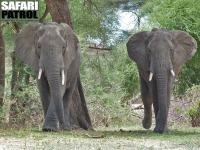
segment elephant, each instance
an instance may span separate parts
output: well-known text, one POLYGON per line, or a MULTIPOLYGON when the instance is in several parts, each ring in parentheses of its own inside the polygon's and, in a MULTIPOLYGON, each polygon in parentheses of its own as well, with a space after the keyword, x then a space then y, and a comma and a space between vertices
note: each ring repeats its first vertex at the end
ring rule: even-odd
POLYGON ((59 24, 55 22, 44 23, 30 22, 23 27, 21 31, 17 34, 15 44, 15 51, 19 58, 21 58, 37 75, 37 85, 39 92, 44 114, 44 124, 42 128, 43 131, 71 130, 70 124, 69 113, 69 103, 72 98, 72 94, 75 88, 77 81, 77 77, 79 73, 80 61, 80 46, 79 41, 75 33, 70 26, 64 23, 59 24))
POLYGON ((150 31, 141 31, 134 34, 130 38, 126 44, 128 55, 136 64, 138 69, 140 85, 141 97, 144 107, 144 117, 142 121, 142 124, 145 129, 149 129, 152 124, 152 105, 153 105, 155 117, 155 124, 154 133, 163 133, 169 131, 167 124, 168 115, 170 103, 170 98, 172 94, 172 89, 175 79, 180 71, 180 66, 190 59, 196 52, 197 46, 197 42, 192 36, 185 32, 180 30, 170 30, 154 28, 150 31))

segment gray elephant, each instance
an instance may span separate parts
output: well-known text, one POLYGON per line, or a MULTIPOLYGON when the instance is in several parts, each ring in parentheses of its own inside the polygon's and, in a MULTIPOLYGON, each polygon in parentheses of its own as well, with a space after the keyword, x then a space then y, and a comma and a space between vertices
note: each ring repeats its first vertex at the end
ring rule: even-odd
POLYGON ((154 132, 161 133, 168 131, 167 125, 167 121, 170 101, 171 94, 174 81, 178 74, 180 70, 181 65, 191 58, 195 53, 197 48, 197 44, 194 38, 187 33, 179 30, 174 30, 170 31, 163 29, 154 29, 150 32, 144 31, 138 32, 131 37, 127 43, 127 49, 129 57, 136 63, 138 68, 140 81, 141 95, 144 106, 144 117, 142 122, 144 129, 150 129, 152 122, 152 104, 153 104, 156 122, 154 132))
POLYGON ((43 131, 57 131, 58 129, 65 130, 70 130, 69 109, 69 101, 70 101, 77 81, 77 77, 79 73, 80 59, 80 50, 79 41, 73 30, 68 25, 63 23, 59 24, 52 22, 43 24, 33 22, 35 23, 29 23, 22 28, 21 32, 17 35, 16 40, 16 45, 15 50, 18 55, 23 61, 29 65, 31 69, 35 71, 38 75, 37 79, 37 83, 39 91, 44 112, 44 116, 45 120, 44 122, 43 131), (59 121, 59 128, 56 126, 59 121))

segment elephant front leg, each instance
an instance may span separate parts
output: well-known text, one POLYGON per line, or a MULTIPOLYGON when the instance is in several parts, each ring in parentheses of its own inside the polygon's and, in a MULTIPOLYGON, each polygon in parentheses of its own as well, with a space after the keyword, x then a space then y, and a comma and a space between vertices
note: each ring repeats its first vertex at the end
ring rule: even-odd
POLYGON ((160 107, 162 108, 159 108, 158 114, 156 118, 156 127, 154 128, 154 132, 158 133, 162 133, 170 131, 169 130, 167 126, 167 122, 168 108, 160 107))
POLYGON ((48 109, 47 114, 45 118, 44 126, 43 127, 43 131, 58 131, 57 123, 58 121, 57 117, 55 113, 55 107, 53 103, 51 103, 48 109))
POLYGON ((150 92, 147 84, 144 79, 140 76, 140 81, 141 91, 141 95, 144 106, 144 117, 142 122, 143 126, 145 129, 149 129, 151 127, 152 123, 152 101, 150 96, 150 92))
POLYGON ((70 89, 67 89, 63 97, 63 101, 64 115, 64 123, 61 127, 61 129, 66 130, 71 130, 70 119, 69 108, 69 104, 72 99, 72 95, 74 91, 76 83, 77 83, 77 77, 76 75, 69 88, 70 89))
POLYGON ((50 104, 50 91, 48 83, 45 77, 44 78, 43 74, 40 80, 37 80, 37 84, 41 100, 43 108, 44 115, 44 119, 47 113, 48 108, 50 104))
POLYGON ((48 83, 45 76, 42 75, 41 79, 39 80, 37 80, 38 89, 39 91, 42 104, 44 114, 44 118, 45 122, 44 121, 43 129, 41 130, 46 131, 55 131, 59 130, 57 128, 57 118, 54 112, 55 112, 54 107, 55 106, 50 105, 51 98, 50 97, 50 91, 48 83), (49 118, 47 118, 47 116, 52 116, 49 118), (50 110, 52 111, 47 111, 50 110), (50 114, 51 113, 53 114, 50 114))

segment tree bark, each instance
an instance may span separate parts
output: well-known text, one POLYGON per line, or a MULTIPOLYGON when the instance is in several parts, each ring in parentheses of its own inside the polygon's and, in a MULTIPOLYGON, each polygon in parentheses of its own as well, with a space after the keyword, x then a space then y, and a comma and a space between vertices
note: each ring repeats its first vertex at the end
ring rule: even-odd
POLYGON ((4 96, 5 80, 5 46, 3 34, 2 28, 0 26, 0 107, 3 106, 4 100, 4 96))
MULTIPOLYGON (((80 72, 77 79, 77 84, 75 89, 73 93, 72 99, 70 103, 70 120, 72 128, 81 128, 87 130, 93 129, 92 128, 92 126, 86 103, 85 97, 83 91, 82 85, 80 79, 80 72)), ((65 0, 45 0, 50 13, 52 17, 52 21, 60 23, 67 23, 72 28, 73 28, 71 19, 70 12, 68 5, 68 2, 65 0)))
POLYGON ((64 23, 68 24, 71 28, 73 28, 71 18, 70 11, 69 9, 67 0, 45 0, 46 3, 52 18, 52 22, 53 21, 60 23, 64 23))

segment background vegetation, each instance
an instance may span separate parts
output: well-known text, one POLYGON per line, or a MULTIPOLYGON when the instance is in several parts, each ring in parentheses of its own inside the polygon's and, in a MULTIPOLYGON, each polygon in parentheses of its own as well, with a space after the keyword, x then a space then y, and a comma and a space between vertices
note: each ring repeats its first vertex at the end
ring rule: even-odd
MULTIPOLYGON (((136 66, 128 57, 125 45, 130 35, 142 29, 149 30, 154 27, 165 28, 169 30, 182 30, 191 34, 197 41, 200 46, 200 29, 199 31, 200 21, 199 17, 200 15, 200 1, 188 0, 167 0, 163 1, 157 0, 150 0, 146 1, 138 0, 70 0, 69 5, 74 28, 81 42, 82 50, 81 78, 83 85, 91 117, 94 125, 102 125, 107 126, 115 124, 128 124, 135 120, 135 114, 130 108, 132 101, 139 92, 138 74, 136 66), (136 26, 131 30, 125 31, 120 30, 120 25, 118 11, 132 13, 132 22, 136 26)), ((6 92, 5 103, 0 114, 1 120, 8 121, 17 125, 37 125, 42 122, 42 113, 37 88, 36 90, 35 76, 27 66, 20 61, 16 61, 15 66, 13 63, 14 38, 16 34, 25 23, 17 23, 2 23, 6 47, 6 92), (20 70, 21 74, 13 83, 13 74, 16 70, 20 70), (22 91, 15 93, 15 91, 22 91), (29 79, 27 83, 27 78, 29 79)), ((175 85, 174 92, 175 96, 179 97, 195 85, 199 85, 200 81, 200 67, 199 62, 200 52, 199 48, 194 58, 181 68, 182 70, 175 85)), ((44 2, 40 1, 41 8, 39 13, 42 15, 46 6, 44 2)), ((198 106, 199 103, 188 103, 188 107, 192 105, 198 106)), ((45 20, 50 22, 51 18, 48 14, 45 20)), ((180 103, 175 108, 182 108, 180 103)), ((185 115, 184 111, 178 111, 182 114, 185 115)), ((199 99, 198 95, 194 100, 199 99)))

